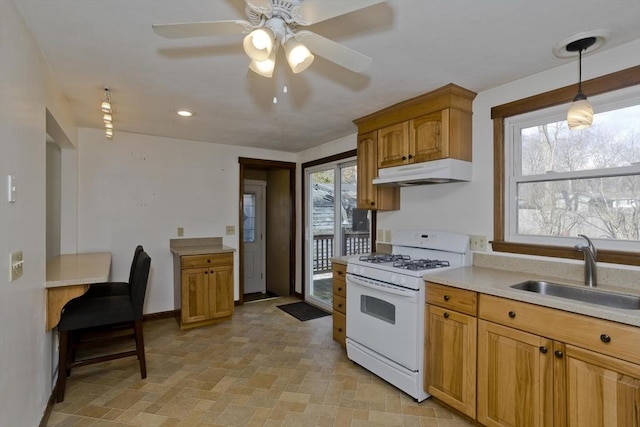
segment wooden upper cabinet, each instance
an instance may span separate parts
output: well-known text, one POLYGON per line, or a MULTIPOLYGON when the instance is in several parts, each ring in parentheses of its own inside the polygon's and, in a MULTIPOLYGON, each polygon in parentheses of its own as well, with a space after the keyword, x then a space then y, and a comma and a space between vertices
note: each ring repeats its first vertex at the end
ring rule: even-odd
POLYGON ((376 210, 395 210, 399 209, 399 187, 380 187, 372 185, 372 181, 377 175, 378 131, 374 131, 366 134, 358 135, 357 148, 357 205, 358 209, 376 210))
POLYGON ((472 147, 472 103, 476 93, 453 84, 449 84, 433 91, 394 105, 354 121, 358 128, 358 133, 364 135, 374 131, 378 132, 377 168, 383 168, 448 158, 471 161, 472 147))
POLYGON ((410 163, 411 159, 409 151, 409 129, 407 121, 406 122, 388 126, 378 130, 378 160, 377 164, 378 168, 397 166, 410 163))

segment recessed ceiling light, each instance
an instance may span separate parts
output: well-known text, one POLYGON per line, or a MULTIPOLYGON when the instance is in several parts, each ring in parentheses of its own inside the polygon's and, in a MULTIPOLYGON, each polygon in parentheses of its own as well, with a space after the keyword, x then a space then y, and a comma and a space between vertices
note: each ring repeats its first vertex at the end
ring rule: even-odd
POLYGON ((176 110, 176 112, 179 116, 184 117, 191 117, 195 114, 193 112, 185 109, 179 109, 181 110, 176 110))

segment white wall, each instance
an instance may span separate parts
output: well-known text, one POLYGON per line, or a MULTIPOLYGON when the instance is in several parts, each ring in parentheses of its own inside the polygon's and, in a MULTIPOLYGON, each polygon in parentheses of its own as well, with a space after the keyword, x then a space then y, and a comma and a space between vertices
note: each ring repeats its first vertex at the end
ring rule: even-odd
MULTIPOLYGON (((76 139, 75 128, 68 106, 13 2, 0 0, 0 180, 0 256, 4 262, 0 262, 0 426, 37 426, 42 418, 51 390, 51 357, 52 333, 45 333, 45 210, 46 114, 47 108, 73 147, 76 139), (19 279, 9 283, 8 257, 10 253, 22 249, 24 260, 24 275, 19 279), (6 177, 10 174, 16 176, 17 198, 15 203, 7 203, 6 177)), ((68 212, 65 206, 62 217, 68 212)), ((73 187, 75 182, 66 182, 73 187)))
MULTIPOLYGON (((424 227, 456 231, 467 234, 483 235, 493 239, 493 125, 489 114, 492 107, 576 83, 577 65, 576 60, 569 60, 563 66, 516 81, 479 93, 473 103, 473 180, 468 183, 452 183, 401 188, 401 210, 378 214, 378 229, 388 229, 392 230, 424 227)), ((598 52, 583 58, 583 79, 587 80, 640 64, 640 40, 610 50, 598 52)))
MULTIPOLYGON (((112 280, 127 280, 134 247, 141 243, 152 259, 152 266, 144 312, 153 313, 174 310, 172 256, 169 250, 169 239, 177 237, 177 227, 184 227, 184 237, 204 237, 221 236, 225 245, 238 249, 238 235, 227 236, 225 227, 232 224, 238 231, 239 188, 239 157, 245 157, 294 162, 296 156, 291 153, 255 149, 118 132, 111 141, 106 139, 102 130, 80 128, 79 133, 78 166, 78 250, 82 252, 95 251, 112 251, 112 280)), ((235 257, 235 300, 239 298, 237 251, 235 257)))

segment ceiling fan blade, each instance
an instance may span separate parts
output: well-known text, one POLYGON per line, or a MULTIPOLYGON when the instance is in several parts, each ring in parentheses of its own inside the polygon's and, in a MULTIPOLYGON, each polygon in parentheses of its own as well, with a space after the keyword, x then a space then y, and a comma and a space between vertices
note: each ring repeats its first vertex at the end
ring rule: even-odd
POLYGON ((157 34, 163 37, 172 39, 210 36, 239 34, 246 33, 252 30, 253 26, 248 21, 240 20, 229 20, 225 21, 198 22, 192 23, 156 24, 152 25, 153 31, 157 34))
POLYGON ((273 9, 273 6, 271 0, 245 0, 245 2, 249 8, 255 11, 260 14, 267 15, 265 16, 270 16, 273 9))
POLYGON ((301 25, 310 25, 341 15, 371 6, 386 1, 384 0, 345 0, 337 1, 315 0, 304 0, 301 5, 294 9, 294 20, 301 25))
POLYGON ((361 72, 368 68, 372 62, 371 58, 347 47, 310 31, 299 31, 295 36, 299 41, 303 42, 310 51, 322 57, 354 72, 361 72))

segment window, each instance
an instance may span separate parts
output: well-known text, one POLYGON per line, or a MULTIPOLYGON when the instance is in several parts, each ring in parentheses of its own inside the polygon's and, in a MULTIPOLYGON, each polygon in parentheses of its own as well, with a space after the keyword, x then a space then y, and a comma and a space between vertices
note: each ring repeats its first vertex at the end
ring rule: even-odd
POLYGON ((573 258, 580 258, 580 254, 572 248, 579 233, 593 238, 600 252, 599 261, 639 265, 640 237, 640 88, 638 80, 638 67, 634 67, 636 83, 620 85, 621 79, 608 76, 598 79, 600 86, 593 96, 584 88, 596 112, 593 126, 587 129, 569 131, 566 122, 567 100, 572 98, 564 95, 565 88, 492 109, 495 135, 495 231, 493 250, 499 251, 573 258), (612 84, 602 86, 603 80, 612 84))

